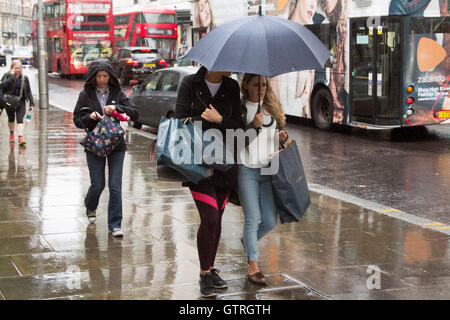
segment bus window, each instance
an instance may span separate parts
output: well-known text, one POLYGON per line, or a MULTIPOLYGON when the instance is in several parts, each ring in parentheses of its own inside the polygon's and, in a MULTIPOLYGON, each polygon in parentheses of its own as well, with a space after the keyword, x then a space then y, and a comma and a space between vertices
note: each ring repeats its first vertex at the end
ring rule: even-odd
POLYGON ((61 38, 54 38, 54 44, 53 49, 54 47, 54 53, 62 53, 62 43, 61 38))
POLYGON ((125 15, 115 16, 114 19, 114 25, 125 25, 129 23, 130 15, 128 14, 129 15, 125 15))
POLYGON ((410 34, 414 35, 417 34, 423 35, 424 34, 433 34, 450 33, 450 23, 448 17, 430 18, 418 17, 416 18, 411 18, 410 23, 410 34))
POLYGON ((135 19, 136 23, 156 23, 171 24, 175 24, 175 15, 167 14, 147 13, 141 13, 137 14, 135 19))

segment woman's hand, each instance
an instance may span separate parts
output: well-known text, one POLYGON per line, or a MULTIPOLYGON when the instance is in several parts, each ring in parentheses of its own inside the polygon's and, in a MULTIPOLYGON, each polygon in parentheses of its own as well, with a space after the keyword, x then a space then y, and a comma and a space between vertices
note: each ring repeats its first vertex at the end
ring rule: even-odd
POLYGON ((254 126, 257 128, 261 128, 264 123, 263 113, 261 112, 257 113, 256 113, 253 120, 254 126))
POLYGON ((103 118, 104 117, 97 112, 92 112, 90 115, 90 119, 95 120, 99 120, 103 118))
POLYGON ((210 104, 208 108, 202 113, 201 117, 206 121, 220 124, 221 123, 223 118, 217 110, 210 104))
POLYGON ((281 143, 284 143, 288 138, 288 134, 286 130, 280 130, 279 133, 279 139, 281 143))
POLYGON ((113 105, 108 105, 104 107, 104 111, 106 115, 110 115, 115 109, 116 111, 116 107, 113 105))

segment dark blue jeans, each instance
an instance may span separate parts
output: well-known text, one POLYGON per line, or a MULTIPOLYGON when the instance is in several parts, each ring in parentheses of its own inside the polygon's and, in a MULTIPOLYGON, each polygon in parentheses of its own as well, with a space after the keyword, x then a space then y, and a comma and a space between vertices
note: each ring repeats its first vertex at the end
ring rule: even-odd
POLYGON ((96 210, 98 206, 100 196, 105 187, 105 173, 106 159, 108 162, 109 173, 108 184, 110 194, 108 206, 108 227, 110 230, 121 227, 122 215, 122 176, 125 151, 113 152, 105 158, 96 156, 96 155, 90 152, 86 152, 86 157, 90 175, 91 184, 85 199, 85 206, 90 210, 96 210))

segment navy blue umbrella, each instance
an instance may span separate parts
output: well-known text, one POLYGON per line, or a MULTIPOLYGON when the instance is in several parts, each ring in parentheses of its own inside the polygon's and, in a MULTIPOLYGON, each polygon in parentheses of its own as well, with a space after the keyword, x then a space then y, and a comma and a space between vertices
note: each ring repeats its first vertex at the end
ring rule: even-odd
POLYGON ((205 36, 186 54, 185 58, 195 61, 204 66, 210 71, 220 71, 243 72, 263 75, 269 77, 273 77, 285 73, 302 70, 322 69, 329 58, 331 53, 317 37, 305 27, 295 22, 273 16, 256 15, 247 16, 230 21, 212 30, 205 36))

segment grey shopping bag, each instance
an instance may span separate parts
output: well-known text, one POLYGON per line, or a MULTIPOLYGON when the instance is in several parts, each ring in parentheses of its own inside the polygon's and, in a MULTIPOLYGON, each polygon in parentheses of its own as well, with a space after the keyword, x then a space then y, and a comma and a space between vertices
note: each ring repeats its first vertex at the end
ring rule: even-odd
POLYGON ((271 158, 272 161, 279 161, 279 169, 271 178, 272 187, 277 211, 281 223, 298 222, 303 216, 311 202, 309 192, 305 175, 297 145, 295 141, 291 140, 285 145, 287 146, 274 154, 271 158))

